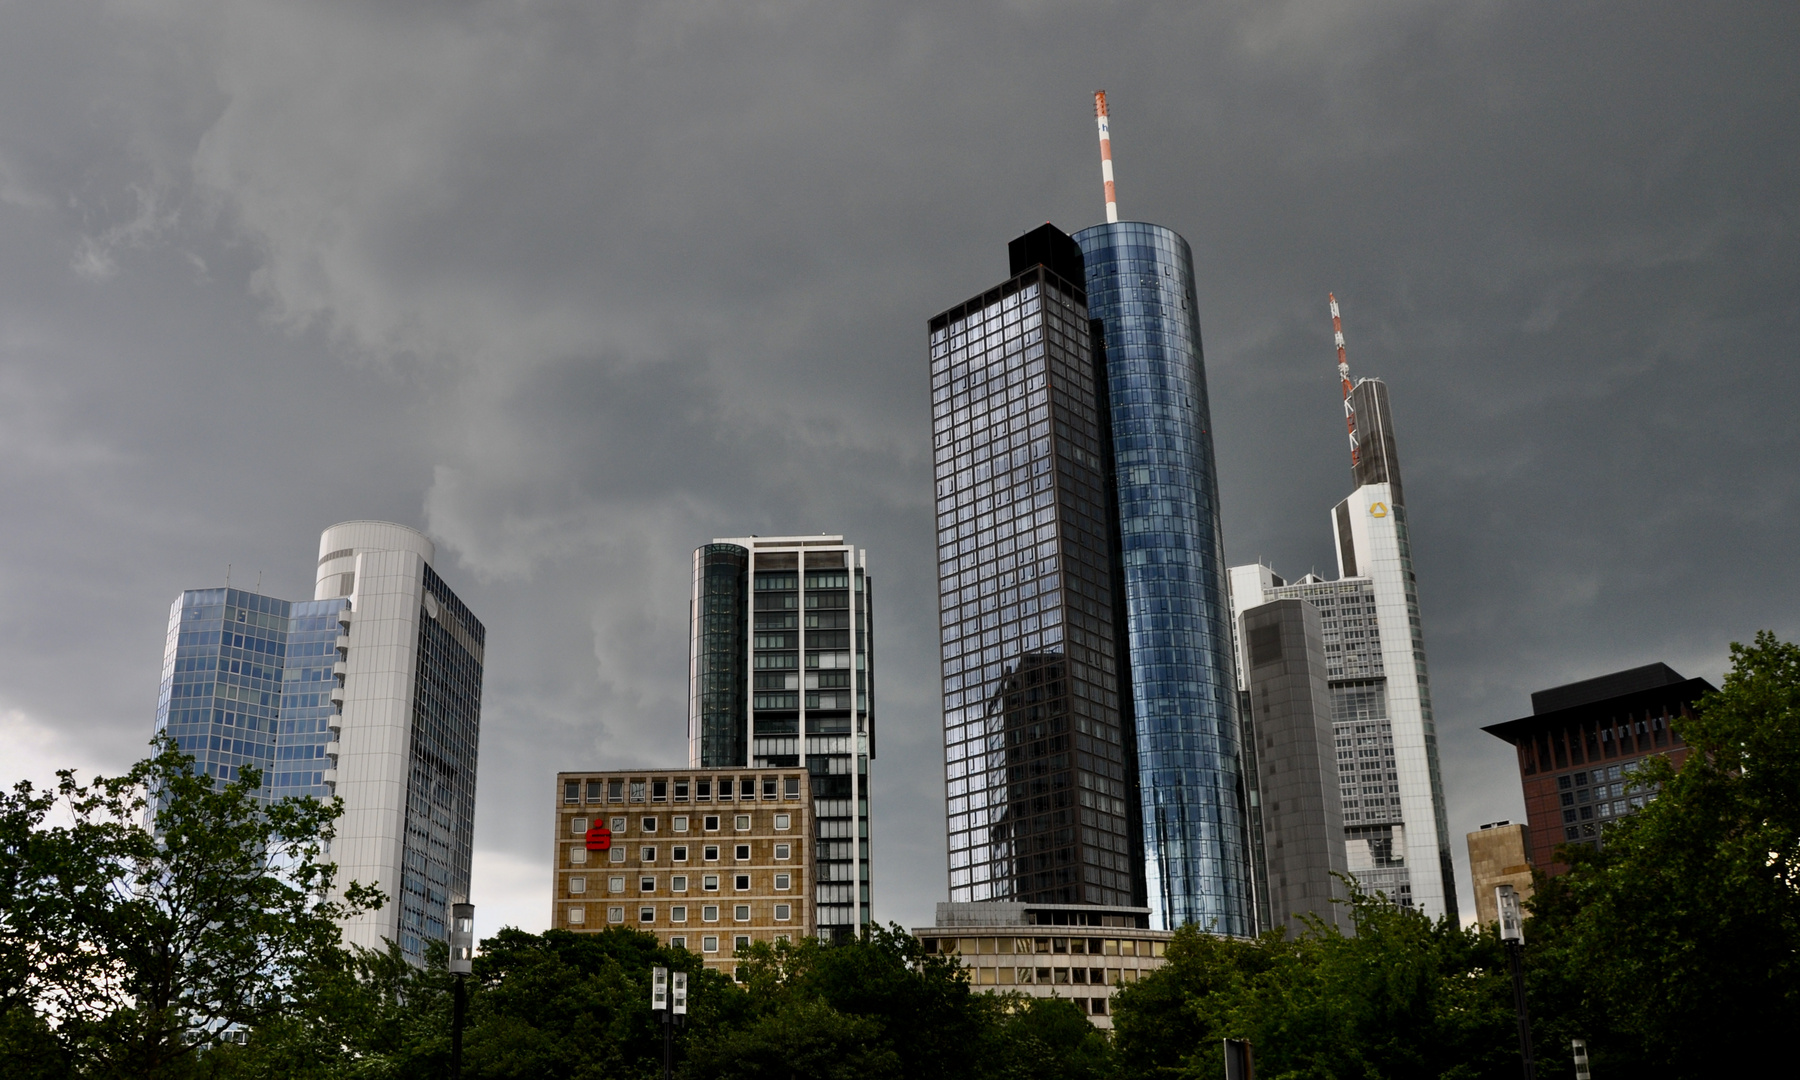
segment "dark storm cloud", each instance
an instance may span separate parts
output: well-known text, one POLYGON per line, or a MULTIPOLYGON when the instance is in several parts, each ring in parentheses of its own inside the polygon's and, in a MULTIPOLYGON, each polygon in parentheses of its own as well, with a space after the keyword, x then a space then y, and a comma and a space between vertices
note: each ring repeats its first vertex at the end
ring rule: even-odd
POLYGON ((868 547, 878 590, 877 916, 920 922, 944 888, 923 320, 1003 276, 1005 240, 1049 218, 1070 229, 1092 222, 1100 205, 1089 92, 1110 91, 1123 212, 1178 228, 1196 248, 1229 556, 1293 573, 1330 562, 1328 509, 1348 487, 1324 302, 1328 288, 1343 301, 1353 368, 1390 380, 1408 486, 1454 834, 1520 810, 1505 748, 1476 729, 1524 710, 1530 689, 1652 659, 1716 679, 1727 642, 1767 625, 1794 636, 1796 284, 1796 18, 1791 5, 1243 4, 395 3, 135 1, 110 5, 12 4, 0 48, 0 302, 0 591, 9 611, 0 717, 33 754, 118 765, 148 733, 166 604, 179 590, 262 568, 270 592, 306 595, 317 529, 345 517, 387 517, 430 529, 447 575, 490 626, 476 888, 510 919, 542 921, 545 778, 567 763, 677 760, 682 752, 688 551, 716 534, 831 531, 868 547))

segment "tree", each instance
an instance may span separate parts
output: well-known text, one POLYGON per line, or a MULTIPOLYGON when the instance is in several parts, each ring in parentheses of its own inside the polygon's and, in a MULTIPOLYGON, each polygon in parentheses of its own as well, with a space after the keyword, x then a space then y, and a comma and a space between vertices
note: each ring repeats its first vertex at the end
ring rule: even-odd
POLYGON ((1526 929, 1535 970, 1532 986, 1549 1034, 1563 1047, 1571 1034, 1593 1043, 1595 1066, 1645 1076, 1700 1077, 1784 1058, 1786 1026, 1800 1011, 1800 648, 1763 631, 1750 646, 1731 645, 1732 667, 1719 691, 1703 696, 1691 717, 1674 722, 1691 751, 1680 770, 1658 757, 1637 774, 1640 788, 1655 795, 1642 812, 1608 827, 1603 850, 1563 849, 1572 868, 1561 880, 1541 882, 1526 929))
POLYGON ((1491 936, 1400 908, 1352 889, 1353 936, 1314 920, 1300 937, 1291 940, 1278 930, 1253 941, 1214 938, 1188 926, 1175 933, 1165 966, 1121 992, 1115 1005, 1121 1073, 1128 1077, 1223 1077, 1222 1038, 1248 1039, 1254 1045, 1259 1075, 1269 1077, 1382 1078, 1511 1076, 1517 1068, 1509 980, 1498 943, 1491 936))
POLYGON ((255 797, 261 778, 253 768, 220 787, 166 738, 156 740, 154 754, 121 776, 81 783, 63 770, 54 794, 22 783, 0 798, 0 936, 0 1002, 7 1011, 3 1037, 54 1052, 55 1068, 63 1072, 152 1077, 184 1075, 233 1028, 253 1028, 289 1011, 311 965, 338 948, 338 918, 380 903, 379 895, 354 884, 333 900, 334 867, 322 860, 342 805, 336 800, 289 799, 263 805, 255 797), (59 813, 69 824, 46 824, 59 813))

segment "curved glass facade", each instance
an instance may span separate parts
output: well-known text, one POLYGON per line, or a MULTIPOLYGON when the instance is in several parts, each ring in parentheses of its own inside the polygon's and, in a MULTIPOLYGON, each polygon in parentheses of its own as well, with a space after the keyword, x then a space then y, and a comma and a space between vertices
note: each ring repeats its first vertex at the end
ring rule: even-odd
POLYGON ((1168 929, 1190 921, 1217 934, 1245 935, 1253 932, 1246 827, 1240 789, 1240 751, 1228 597, 1208 404, 1190 250, 1186 240, 1167 228, 1138 221, 1096 225, 1074 235, 1084 255, 1089 311, 1103 329, 1115 472, 1143 829, 1146 884, 1153 925, 1168 929))

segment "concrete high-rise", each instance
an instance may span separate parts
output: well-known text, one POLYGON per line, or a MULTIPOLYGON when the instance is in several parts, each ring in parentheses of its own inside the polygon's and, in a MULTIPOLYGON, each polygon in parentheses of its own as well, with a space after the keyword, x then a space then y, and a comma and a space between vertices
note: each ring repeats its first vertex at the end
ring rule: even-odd
POLYGON ((1011 243, 1011 278, 929 320, 939 555, 951 900, 1149 907, 1150 926, 1165 929, 1191 921, 1217 933, 1248 934, 1253 928, 1225 583, 1190 254, 1182 238, 1158 226, 1129 222, 1093 227, 1072 239, 1048 224, 1011 243))
POLYGON ((1257 874, 1259 922, 1264 929, 1284 926, 1296 935, 1305 929, 1308 915, 1331 925, 1340 924, 1345 890, 1336 875, 1347 874, 1342 805, 1338 782, 1322 622, 1317 607, 1300 599, 1282 599, 1247 609, 1241 616, 1245 708, 1255 752, 1246 758, 1247 773, 1254 773, 1262 841, 1263 873, 1257 874))
POLYGON ((1353 428, 1359 449, 1353 458, 1354 492, 1331 510, 1339 577, 1329 581, 1310 575, 1289 584, 1264 565, 1231 569, 1231 599, 1235 613, 1279 599, 1303 599, 1319 610, 1330 696, 1348 868, 1364 890, 1385 892, 1396 903, 1434 916, 1456 915, 1456 898, 1436 734, 1407 523, 1385 386, 1370 378, 1346 388, 1349 405, 1358 409, 1353 428))
POLYGON ((353 881, 378 888, 388 900, 381 909, 352 918, 343 927, 345 942, 375 948, 395 940, 409 958, 422 963, 427 942, 445 938, 449 903, 468 897, 485 629, 433 570, 434 544, 415 530, 383 522, 348 522, 323 532, 313 600, 292 602, 230 588, 186 591, 172 606, 157 724, 210 775, 229 782, 248 764, 263 770, 263 798, 338 795, 345 804, 330 851, 341 887, 353 881))
POLYGON ((689 753, 691 768, 805 769, 809 773, 814 836, 813 924, 821 937, 859 934, 870 922, 872 886, 869 814, 869 763, 874 757, 872 580, 866 572, 866 553, 836 536, 721 538, 695 550, 690 642, 689 753))

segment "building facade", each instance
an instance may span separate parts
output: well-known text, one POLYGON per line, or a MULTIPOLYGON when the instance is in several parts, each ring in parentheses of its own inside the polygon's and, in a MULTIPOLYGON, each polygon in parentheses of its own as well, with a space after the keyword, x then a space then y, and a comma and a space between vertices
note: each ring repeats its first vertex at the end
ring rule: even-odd
POLYGON ((1148 928, 1149 910, 1142 908, 1105 909, 1086 905, 1041 905, 999 902, 965 903, 938 904, 936 926, 913 930, 928 954, 954 955, 969 974, 971 986, 983 992, 1072 999, 1098 1028, 1111 1030, 1114 994, 1163 965, 1171 932, 1148 928))
POLYGON ((339 796, 345 804, 330 851, 340 888, 353 881, 379 888, 387 901, 380 910, 350 918, 343 927, 345 941, 375 949, 392 939, 415 962, 423 962, 427 942, 446 937, 449 904, 468 895, 472 843, 484 629, 432 568, 434 544, 415 530, 384 522, 348 522, 323 532, 313 601, 290 602, 230 588, 186 591, 172 606, 157 724, 210 775, 229 782, 248 764, 263 770, 263 798, 339 796))
POLYGON ((1496 888, 1510 884, 1523 902, 1534 894, 1533 869, 1529 853, 1529 831, 1526 826, 1505 820, 1480 826, 1477 831, 1466 834, 1466 839, 1478 924, 1485 926, 1499 921, 1496 888))
POLYGON ((709 966, 734 974, 737 952, 753 943, 814 936, 812 773, 791 767, 785 769, 603 770, 558 773, 556 780, 552 927, 583 933, 625 926, 656 935, 664 944, 700 954, 709 966))
POLYGON ((1263 929, 1283 927, 1296 936, 1307 927, 1307 916, 1335 926, 1345 922, 1341 903, 1346 893, 1339 876, 1348 873, 1343 817, 1322 626, 1318 608, 1303 600, 1283 599, 1247 609, 1239 619, 1244 649, 1245 698, 1250 713, 1262 837, 1264 873, 1256 878, 1267 891, 1259 906, 1263 929))
POLYGON ((1362 449, 1353 462, 1353 476, 1385 475, 1384 481, 1363 484, 1331 511, 1339 577, 1329 581, 1310 574, 1290 584, 1263 565, 1236 567, 1230 571, 1231 602, 1236 613, 1278 599, 1303 599, 1320 611, 1349 871, 1366 891, 1384 893, 1397 904, 1437 917, 1456 914, 1456 897, 1436 731, 1405 507, 1398 499, 1399 473, 1385 386, 1364 378, 1346 399, 1380 418, 1379 426, 1359 413, 1356 422, 1362 449))
POLYGON ((929 320, 952 902, 994 901, 1148 907, 1151 926, 1166 929, 1191 921, 1220 934, 1252 933, 1245 798, 1211 442, 1190 256, 1180 236, 1156 226, 1128 222, 1094 227, 1071 238, 1047 224, 1010 244, 1011 279, 929 320))
POLYGON ((814 832, 811 928, 821 937, 857 934, 871 922, 872 866, 869 815, 869 763, 874 757, 872 578, 867 573, 866 554, 838 536, 752 537, 715 540, 695 551, 690 620, 689 756, 691 768, 803 769, 808 773, 814 832))
POLYGON ((1190 921, 1224 934, 1253 933, 1249 841, 1232 648, 1232 627, 1211 424, 1191 251, 1184 237, 1160 225, 1127 221, 1096 225, 1074 234, 1083 254, 1086 290, 1104 361, 1111 441, 1110 473, 1117 512, 1122 586, 1119 607, 1129 645, 1129 697, 1135 725, 1146 897, 1154 925, 1168 929, 1190 921))
POLYGON ((1141 906, 1144 864, 1134 732, 1130 726, 1116 598, 1116 522, 1109 479, 1110 443, 1099 354, 1093 348, 1078 246, 1048 225, 1013 244, 1014 276, 932 319, 929 324, 939 570, 950 894, 951 901, 1141 906))
POLYGON ((1603 847, 1606 824, 1637 813, 1655 794, 1654 789, 1633 782, 1633 776, 1649 756, 1666 756, 1679 768, 1689 751, 1671 721, 1687 715, 1701 695, 1716 689, 1704 679, 1685 679, 1665 664, 1657 663, 1532 693, 1532 715, 1482 729, 1515 746, 1526 807, 1530 862, 1554 876, 1568 868, 1556 858, 1556 850, 1567 843, 1603 847))

